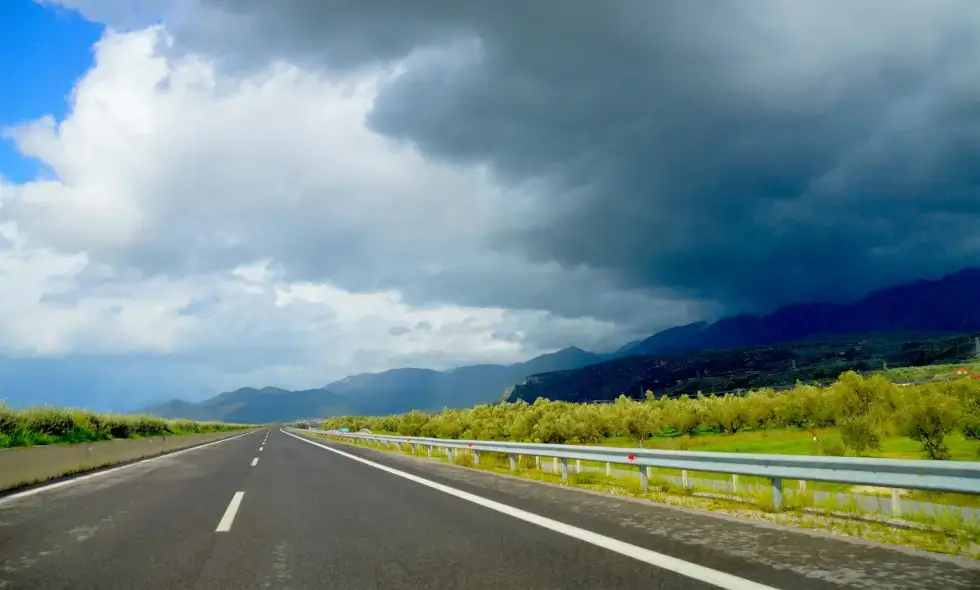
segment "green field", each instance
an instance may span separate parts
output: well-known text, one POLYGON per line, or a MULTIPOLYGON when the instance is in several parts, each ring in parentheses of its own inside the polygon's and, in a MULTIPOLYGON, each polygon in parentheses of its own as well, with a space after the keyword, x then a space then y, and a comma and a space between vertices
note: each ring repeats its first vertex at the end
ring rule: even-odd
POLYGON ((79 443, 106 440, 230 431, 246 428, 248 426, 215 422, 199 422, 188 420, 170 420, 147 416, 135 416, 119 414, 100 414, 86 410, 40 407, 16 410, 0 404, 0 448, 6 448, 67 443, 79 443))
MULTIPOLYGON (((643 443, 645 448, 718 452, 802 455, 821 455, 821 445, 813 440, 814 436, 821 440, 829 438, 839 440, 839 436, 833 428, 814 429, 788 429, 747 431, 728 435, 711 433, 689 437, 654 437, 643 443)), ((862 456, 903 459, 922 459, 921 445, 907 437, 892 435, 882 437, 880 450, 866 450, 862 456)), ((980 459, 980 443, 966 439, 962 434, 954 433, 946 438, 951 460, 974 461, 980 459)), ((635 442, 621 436, 605 439, 601 444, 613 446, 636 446, 635 442)))

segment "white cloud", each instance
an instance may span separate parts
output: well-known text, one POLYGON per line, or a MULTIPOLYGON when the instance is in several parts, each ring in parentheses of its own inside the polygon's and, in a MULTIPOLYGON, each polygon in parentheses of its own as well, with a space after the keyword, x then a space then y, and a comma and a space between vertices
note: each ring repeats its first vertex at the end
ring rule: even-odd
POLYGON ((536 267, 488 248, 488 230, 518 210, 523 195, 500 191, 481 167, 454 168, 427 161, 410 147, 373 134, 363 123, 379 84, 394 73, 381 69, 336 79, 281 62, 241 79, 221 74, 202 56, 167 58, 157 52, 167 33, 159 26, 127 33, 108 33, 96 48, 97 64, 75 87, 71 113, 63 122, 45 118, 6 130, 22 152, 44 162, 55 178, 0 187, 0 217, 7 248, 0 250, 0 287, 7 295, 0 309, 0 349, 11 355, 148 354, 173 356, 211 364, 219 374, 193 377, 214 387, 274 384, 289 387, 316 386, 345 375, 417 362, 439 368, 466 361, 515 362, 563 345, 607 343, 621 330, 614 323, 587 318, 561 318, 538 308, 472 305, 451 297, 453 281, 523 291, 555 292, 583 282, 582 270, 567 273, 554 265, 536 267), (425 301, 408 300, 400 287, 441 282, 449 285, 425 301), (569 341, 535 344, 549 333, 569 341))
POLYGON ((34 182, 20 187, 8 215, 32 236, 67 251, 88 250, 98 257, 139 266, 184 267, 227 265, 270 254, 279 259, 294 258, 306 247, 324 248, 319 252, 308 252, 306 264, 322 273, 319 261, 371 252, 360 272, 372 272, 394 255, 441 259, 448 244, 468 242, 489 216, 494 193, 481 170, 456 171, 427 164, 419 155, 367 131, 362 124, 382 72, 335 82, 282 63, 245 80, 218 77, 208 63, 190 56, 171 63, 154 53, 162 30, 153 28, 130 34, 110 35, 99 44, 97 67, 76 86, 72 116, 56 127, 48 118, 10 132, 22 151, 49 164, 61 182, 34 182))

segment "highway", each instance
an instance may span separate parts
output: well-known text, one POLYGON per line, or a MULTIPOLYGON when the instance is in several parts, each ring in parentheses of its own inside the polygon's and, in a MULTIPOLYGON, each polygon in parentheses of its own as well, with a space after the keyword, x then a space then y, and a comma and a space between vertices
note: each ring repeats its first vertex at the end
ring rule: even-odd
POLYGON ((0 499, 0 589, 253 589, 378 588, 515 589, 531 588, 756 589, 963 589, 980 587, 980 568, 976 562, 841 537, 566 488, 324 441, 311 442, 279 430, 265 430, 0 499))

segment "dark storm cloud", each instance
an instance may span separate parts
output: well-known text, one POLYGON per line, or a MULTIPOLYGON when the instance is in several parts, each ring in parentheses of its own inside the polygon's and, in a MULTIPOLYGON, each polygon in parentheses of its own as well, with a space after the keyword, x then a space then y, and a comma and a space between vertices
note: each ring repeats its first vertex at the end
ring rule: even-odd
MULTIPOLYGON (((545 174, 553 183, 551 196, 538 228, 500 234, 500 247, 517 250, 536 260, 614 270, 628 287, 668 287, 687 295, 718 300, 731 308, 765 308, 792 300, 846 298, 887 283, 946 272, 980 261, 975 232, 980 211, 978 167, 968 163, 980 161, 980 69, 976 5, 937 21, 925 18, 904 37, 899 25, 878 36, 833 39, 835 30, 857 14, 836 10, 841 21, 817 21, 812 30, 785 31, 726 14, 733 29, 718 37, 717 18, 664 11, 648 31, 589 27, 541 34, 532 42, 511 35, 485 36, 488 49, 472 66, 449 72, 442 67, 412 69, 383 93, 370 121, 377 131, 415 141, 428 154, 450 159, 491 161, 511 183, 545 174)), ((892 14, 882 2, 877 18, 915 24, 916 13, 892 14)))
MULTIPOLYGON (((845 298, 892 282, 939 274, 980 262, 977 230, 980 213, 980 14, 975 0, 826 2, 562 0, 532 2, 396 0, 205 0, 206 11, 174 25, 185 46, 227 56, 230 68, 284 58, 337 71, 408 58, 406 73, 382 90, 368 123, 378 132, 415 143, 427 156, 451 163, 490 163, 502 185, 546 187, 540 207, 524 227, 501 227, 495 247, 540 262, 556 261, 569 268, 590 267, 615 278, 615 288, 661 289, 688 297, 718 301, 730 309, 760 309, 791 300, 845 298)), ((486 286, 463 280, 457 287, 486 299, 486 286)))

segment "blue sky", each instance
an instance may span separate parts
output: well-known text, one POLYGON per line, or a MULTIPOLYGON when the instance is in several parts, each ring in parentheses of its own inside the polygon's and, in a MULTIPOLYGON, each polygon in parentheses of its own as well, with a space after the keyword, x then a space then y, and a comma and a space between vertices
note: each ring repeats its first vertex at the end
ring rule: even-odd
MULTIPOLYGON (((0 127, 4 128, 48 114, 60 119, 66 114, 71 91, 77 79, 91 67, 93 62, 92 46, 102 35, 102 26, 88 21, 73 11, 39 4, 32 0, 4 0, 0 5, 0 127)), ((33 178, 37 169, 37 163, 21 157, 9 141, 4 139, 0 143, 0 175, 19 183, 33 178)))

